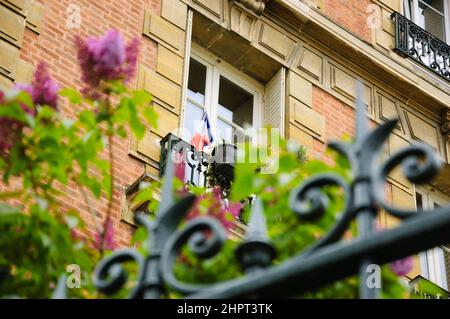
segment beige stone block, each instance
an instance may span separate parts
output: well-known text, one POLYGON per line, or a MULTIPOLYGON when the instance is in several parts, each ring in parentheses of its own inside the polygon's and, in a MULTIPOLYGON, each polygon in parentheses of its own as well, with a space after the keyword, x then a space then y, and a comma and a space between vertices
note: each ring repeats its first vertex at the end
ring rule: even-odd
POLYGON ((41 32, 42 28, 45 8, 44 4, 35 0, 30 0, 29 3, 28 10, 27 23, 27 27, 33 31, 39 34, 41 32))
POLYGON ((289 98, 290 111, 291 115, 293 112, 295 122, 305 127, 309 130, 313 132, 317 137, 322 138, 325 133, 325 119, 324 117, 301 102, 292 97, 289 98))
POLYGON ((412 137, 416 139, 424 142, 428 144, 437 150, 439 150, 439 131, 438 127, 431 124, 427 121, 417 115, 410 112, 405 111, 406 118, 412 137))
POLYGON ((400 224, 401 224, 401 220, 391 215, 387 214, 386 217, 386 228, 391 229, 389 228, 394 228, 400 224))
POLYGON ((0 74, 0 89, 5 90, 9 89, 12 86, 13 82, 8 78, 0 74))
MULTIPOLYGON (((399 165, 391 172, 389 176, 397 186, 401 187, 404 190, 410 193, 413 191, 413 186, 411 182, 407 179, 403 173, 401 165, 399 165)), ((409 142, 396 134, 391 134, 389 137, 389 154, 392 155, 397 152, 404 148, 409 146, 410 144, 409 142)))
POLYGON ((312 106, 312 83, 295 73, 289 70, 288 75, 288 91, 290 95, 294 97, 308 106, 312 106))
POLYGON ((166 136, 169 133, 173 133, 177 130, 179 122, 179 117, 164 107, 156 103, 152 104, 154 105, 155 110, 159 116, 158 128, 152 128, 152 132, 153 132, 159 136, 162 137, 166 136))
POLYGON ((180 107, 181 103, 181 87, 167 79, 164 76, 160 75, 154 71, 142 66, 139 67, 138 84, 138 88, 143 89, 150 93, 153 97, 166 104, 166 106, 172 111, 177 114, 179 114, 180 107))
POLYGON ((403 209, 414 211, 416 210, 416 207, 413 195, 402 189, 394 185, 392 185, 392 202, 394 206, 403 209))
POLYGON ((302 146, 306 148, 309 152, 312 151, 313 143, 313 137, 309 134, 293 125, 289 125, 289 135, 288 139, 290 139, 296 141, 302 146))
POLYGON ((0 4, 2 4, 13 10, 18 13, 25 17, 27 16, 28 10, 28 1, 30 0, 0 0, 0 4))
POLYGON ((5 7, 0 5, 0 38, 1 38, 20 48, 22 45, 22 43, 25 27, 26 22, 24 17, 9 9, 5 7))
POLYGON ((395 24, 393 20, 391 19, 391 15, 392 13, 387 10, 383 9, 382 8, 383 30, 385 31, 389 34, 393 36, 395 36, 395 24))
POLYGON ((17 68, 17 72, 15 80, 16 83, 30 83, 32 80, 34 69, 33 65, 32 64, 21 59, 18 60, 17 68))
POLYGON ((183 1, 177 0, 163 0, 161 12, 161 16, 175 25, 184 30, 186 29, 187 19, 187 5, 182 2, 183 1))
POLYGON ((185 32, 166 20, 158 16, 153 14, 147 9, 145 13, 144 23, 144 27, 143 34, 148 36, 176 53, 181 56, 184 56, 185 42, 185 32))
POLYGON ((389 137, 389 152, 391 155, 400 150, 410 145, 410 142, 401 137, 396 134, 391 134, 389 137))
MULTIPOLYGON (((332 89, 353 101, 355 101, 356 97, 356 87, 357 79, 352 75, 332 65, 331 72, 331 87, 332 89)), ((371 106, 372 94, 372 90, 370 86, 364 84, 364 101, 366 105, 371 106)))
POLYGON ((394 36, 383 30, 377 30, 376 33, 376 43, 384 48, 388 50, 391 50, 395 45, 395 41, 394 36))
POLYGON ((419 255, 413 255, 413 267, 411 271, 406 275, 411 280, 420 275, 421 275, 421 272, 420 259, 419 255))
POLYGON ((397 110, 395 101, 385 96, 380 94, 379 96, 378 94, 379 102, 379 107, 380 115, 381 119, 385 120, 396 119, 394 118, 399 118, 399 115, 397 110))
POLYGON ((157 64, 156 68, 157 72, 176 83, 180 85, 182 84, 183 68, 183 64, 184 60, 182 58, 171 51, 160 45, 158 45, 157 64))
POLYGON ((160 156, 161 148, 159 143, 161 139, 161 137, 150 131, 147 131, 145 135, 137 144, 137 151, 139 154, 144 156, 157 162, 159 162, 160 158, 160 156))
POLYGON ((286 35, 279 31, 273 27, 267 24, 263 23, 261 29, 259 39, 259 44, 266 48, 277 55, 283 59, 287 59, 295 43, 295 42, 286 35))
POLYGON ((194 3, 199 5, 202 8, 217 17, 222 17, 223 15, 223 9, 224 3, 223 5, 223 0, 193 0, 194 3))
POLYGON ((0 39, 0 73, 8 77, 14 81, 16 75, 17 63, 19 59, 19 55, 20 53, 18 48, 0 39))
POLYGON ((400 12, 400 8, 401 4, 400 4, 402 0, 380 0, 380 2, 384 4, 388 7, 394 11, 400 12))
POLYGON ((151 174, 155 176, 159 176, 159 169, 158 169, 152 165, 150 165, 146 164, 145 167, 145 172, 151 174))
POLYGON ((319 55, 313 52, 306 48, 302 51, 301 56, 297 67, 301 70, 307 73, 317 80, 321 82, 322 81, 323 63, 323 58, 319 55))

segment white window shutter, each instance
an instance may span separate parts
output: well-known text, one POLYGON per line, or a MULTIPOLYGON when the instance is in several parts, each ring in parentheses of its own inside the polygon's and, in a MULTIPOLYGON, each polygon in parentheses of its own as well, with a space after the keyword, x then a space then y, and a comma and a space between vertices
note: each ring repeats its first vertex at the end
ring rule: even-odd
POLYGON ((265 88, 264 97, 264 125, 269 125, 274 128, 278 128, 280 132, 281 137, 284 137, 284 133, 285 129, 284 125, 285 121, 285 76, 286 72, 283 66, 278 73, 269 81, 265 88))

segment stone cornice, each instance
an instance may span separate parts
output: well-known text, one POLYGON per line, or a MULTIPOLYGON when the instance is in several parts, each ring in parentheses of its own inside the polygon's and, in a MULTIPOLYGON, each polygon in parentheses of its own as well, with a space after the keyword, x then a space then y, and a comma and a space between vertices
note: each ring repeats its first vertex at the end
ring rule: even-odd
POLYGON ((270 0, 233 0, 236 2, 241 4, 248 9, 252 11, 258 15, 262 14, 265 8, 265 4, 270 0))

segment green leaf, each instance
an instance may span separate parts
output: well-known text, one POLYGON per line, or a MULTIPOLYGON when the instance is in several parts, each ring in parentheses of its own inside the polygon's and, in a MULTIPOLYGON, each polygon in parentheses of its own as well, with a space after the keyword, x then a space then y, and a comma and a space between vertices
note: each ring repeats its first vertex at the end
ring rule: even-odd
POLYGON ((9 206, 10 205, 2 204, 0 202, 0 215, 17 214, 19 214, 21 211, 17 208, 9 206))
POLYGON ((152 101, 152 96, 148 92, 141 90, 137 90, 132 93, 131 101, 136 105, 149 105, 152 101))
POLYGON ((254 182, 256 174, 256 164, 239 163, 235 168, 236 172, 236 177, 233 183, 232 188, 232 200, 239 200, 244 199, 248 197, 254 193, 254 182))
POLYGON ((79 121, 83 124, 89 129, 92 129, 96 127, 97 125, 96 117, 94 113, 93 112, 88 110, 83 110, 79 115, 79 121))
POLYGON ((148 122, 151 127, 156 128, 158 127, 158 122, 159 116, 157 112, 155 110, 153 106, 147 106, 145 107, 144 107, 142 112, 144 117, 148 122))
POLYGON ((83 99, 82 95, 76 90, 72 88, 62 88, 64 89, 60 90, 59 94, 64 97, 67 97, 72 104, 78 105, 82 103, 83 99))

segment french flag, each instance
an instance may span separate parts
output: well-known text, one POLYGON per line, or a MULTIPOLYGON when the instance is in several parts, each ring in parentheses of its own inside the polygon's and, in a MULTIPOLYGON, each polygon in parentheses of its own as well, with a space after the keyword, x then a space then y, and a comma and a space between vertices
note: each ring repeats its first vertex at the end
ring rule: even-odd
POLYGON ((211 132, 211 128, 210 124, 206 110, 204 110, 202 118, 200 123, 196 130, 195 134, 191 140, 191 145, 193 145, 198 151, 202 151, 205 146, 210 145, 212 144, 214 140, 211 132))

